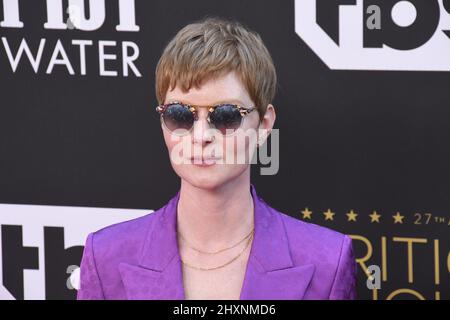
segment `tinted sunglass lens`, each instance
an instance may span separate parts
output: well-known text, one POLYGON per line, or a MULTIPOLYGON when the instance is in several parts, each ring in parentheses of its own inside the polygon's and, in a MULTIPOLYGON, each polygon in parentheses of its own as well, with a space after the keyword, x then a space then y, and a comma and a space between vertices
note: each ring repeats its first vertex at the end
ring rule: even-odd
POLYGON ((184 129, 189 130, 192 128, 194 121, 194 116, 190 110, 184 106, 180 104, 173 104, 168 106, 163 115, 163 121, 166 126, 170 131, 174 131, 178 129, 184 129))
POLYGON ((215 128, 221 131, 224 135, 232 133, 240 127, 242 119, 242 117, 239 111, 235 106, 231 105, 222 105, 217 107, 216 107, 214 111, 210 114, 210 118, 211 124, 213 124, 215 128))

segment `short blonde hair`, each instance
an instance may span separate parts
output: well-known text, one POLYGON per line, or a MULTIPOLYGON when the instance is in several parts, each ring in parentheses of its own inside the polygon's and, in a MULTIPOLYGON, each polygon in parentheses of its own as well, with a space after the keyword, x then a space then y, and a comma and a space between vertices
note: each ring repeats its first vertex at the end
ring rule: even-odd
POLYGON ((266 111, 267 105, 271 103, 275 96, 277 83, 276 69, 270 54, 259 35, 238 22, 216 17, 207 17, 199 21, 190 24, 181 29, 167 45, 156 67, 156 96, 160 104, 164 103, 167 92, 173 90, 178 84, 185 93, 193 86, 199 88, 203 81, 223 75, 231 71, 235 71, 246 88, 258 111, 261 120, 266 111))

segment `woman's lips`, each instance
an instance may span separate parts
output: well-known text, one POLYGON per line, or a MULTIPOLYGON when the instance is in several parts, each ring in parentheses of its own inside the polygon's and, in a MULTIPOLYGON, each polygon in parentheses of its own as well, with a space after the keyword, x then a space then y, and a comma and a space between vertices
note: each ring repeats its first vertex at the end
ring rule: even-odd
POLYGON ((212 165, 216 164, 217 160, 219 160, 219 158, 211 158, 191 157, 190 160, 191 160, 191 164, 198 166, 212 166, 212 165))

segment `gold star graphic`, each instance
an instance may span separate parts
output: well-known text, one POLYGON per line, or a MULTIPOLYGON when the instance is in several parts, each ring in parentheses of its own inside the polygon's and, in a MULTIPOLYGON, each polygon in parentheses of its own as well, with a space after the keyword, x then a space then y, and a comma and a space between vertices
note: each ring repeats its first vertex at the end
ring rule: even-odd
POLYGON ((358 215, 359 214, 355 213, 352 209, 350 212, 346 214, 348 218, 348 221, 352 221, 356 222, 357 221, 356 218, 358 215))
POLYGON ((379 220, 381 216, 381 215, 376 212, 377 211, 372 211, 374 212, 370 215, 369 215, 371 219, 371 223, 377 222, 378 223, 381 221, 379 220))
POLYGON ((403 222, 404 216, 403 216, 398 212, 397 211, 396 215, 391 216, 394 218, 394 224, 398 223, 403 224, 403 222))
POLYGON ((303 216, 303 219, 307 219, 311 220, 312 211, 310 211, 306 206, 305 210, 302 210, 301 212, 303 216))
POLYGON ((330 210, 332 209, 329 209, 325 212, 322 213, 325 215, 325 220, 329 220, 333 221, 334 219, 334 217, 335 213, 330 210))

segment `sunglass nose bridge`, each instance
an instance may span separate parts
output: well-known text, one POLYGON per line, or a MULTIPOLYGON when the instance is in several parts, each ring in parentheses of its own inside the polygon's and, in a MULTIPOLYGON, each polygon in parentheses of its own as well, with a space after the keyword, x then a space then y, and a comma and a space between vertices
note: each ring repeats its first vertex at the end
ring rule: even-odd
MULTIPOLYGON (((205 108, 201 107, 198 110, 197 108, 199 107, 189 106, 189 111, 191 111, 194 116, 194 120, 197 121, 199 120, 199 111, 197 111, 205 108)), ((215 109, 215 107, 207 107, 207 113, 206 118, 209 123, 210 121, 210 115, 215 109)))
POLYGON ((198 113, 196 108, 192 106, 189 106, 188 109, 193 115, 194 116, 194 120, 197 121, 198 119, 198 113))

